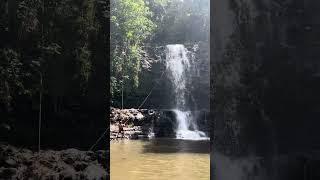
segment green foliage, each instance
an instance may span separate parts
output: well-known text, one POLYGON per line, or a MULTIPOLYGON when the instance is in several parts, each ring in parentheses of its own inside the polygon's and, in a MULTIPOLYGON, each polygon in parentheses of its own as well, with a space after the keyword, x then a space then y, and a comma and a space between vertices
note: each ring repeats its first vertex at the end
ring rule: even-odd
POLYGON ((22 62, 20 60, 20 55, 15 51, 11 49, 1 49, 0 52, 0 57, 1 61, 0 68, 0 102, 1 102, 8 105, 11 101, 14 94, 16 93, 20 94, 24 92, 23 79, 24 74, 23 74, 22 70, 23 66, 22 62))
POLYGON ((142 72, 147 71, 151 68, 151 61, 161 54, 154 53, 157 47, 172 43, 180 43, 185 44, 209 40, 209 1, 207 0, 117 0, 112 0, 111 3, 111 77, 110 91, 112 95, 112 100, 115 105, 120 103, 123 89, 124 93, 124 102, 130 96, 137 96, 141 95, 146 96, 141 92, 147 90, 140 86, 147 86, 151 83, 142 83, 140 82, 143 77, 142 72))
POLYGON ((4 102, 9 103, 22 95, 32 99, 37 97, 40 89, 39 77, 40 73, 43 78, 43 95, 64 96, 71 94, 75 96, 87 96, 90 82, 95 77, 96 71, 102 63, 98 61, 108 62, 107 47, 103 46, 107 38, 106 28, 110 17, 111 26, 110 43, 111 55, 111 78, 110 91, 113 97, 121 96, 121 90, 124 89, 124 93, 133 94, 137 92, 140 84, 142 71, 150 67, 150 59, 155 58, 148 54, 151 47, 155 47, 162 44, 182 41, 185 42, 191 39, 201 39, 194 34, 202 34, 205 17, 200 17, 205 14, 209 6, 201 0, 111 0, 110 11, 107 1, 81 0, 18 0, 0 2, 1 13, 0 18, 0 34, 1 42, 0 46, 1 92, 0 99, 4 102), (201 25, 190 23, 193 21, 199 21, 201 25), (189 29, 196 26, 197 33, 189 29), (198 3, 199 7, 193 8, 198 3))
POLYGON ((151 13, 143 0, 119 0, 117 1, 112 1, 111 20, 112 23, 118 31, 113 31, 116 33, 120 32, 123 40, 130 44, 139 44, 150 35, 155 26, 154 25, 150 18, 151 13))
POLYGON ((127 88, 138 87, 139 83, 139 73, 141 72, 141 68, 142 54, 144 50, 143 46, 146 39, 151 36, 152 32, 155 30, 156 26, 151 19, 152 13, 147 5, 144 0, 112 0, 111 3, 111 73, 111 93, 114 95, 119 92, 119 88, 120 90, 123 82, 127 88))
POLYGON ((89 80, 94 69, 92 65, 93 47, 94 42, 91 42, 91 38, 97 35, 97 30, 100 25, 96 20, 96 2, 92 0, 84 0, 78 1, 72 0, 68 1, 64 0, 60 1, 50 0, 46 1, 38 0, 21 0, 19 1, 5 1, 0 3, 0 9, 2 13, 0 16, 0 37, 2 40, 0 46, 0 71, 1 77, 0 98, 2 103, 6 103, 8 107, 10 102, 22 95, 26 95, 32 98, 39 93, 40 83, 40 73, 43 77, 43 89, 45 93, 58 93, 62 96, 71 91, 76 96, 85 96, 87 92, 89 80))

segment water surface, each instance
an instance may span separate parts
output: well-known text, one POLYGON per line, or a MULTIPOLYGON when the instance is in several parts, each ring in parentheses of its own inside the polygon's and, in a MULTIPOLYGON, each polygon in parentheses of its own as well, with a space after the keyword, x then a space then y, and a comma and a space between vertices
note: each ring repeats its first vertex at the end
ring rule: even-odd
POLYGON ((191 141, 172 139, 154 139, 152 140, 122 140, 110 142, 111 158, 110 164, 111 166, 111 180, 210 180, 210 170, 209 141, 191 141))

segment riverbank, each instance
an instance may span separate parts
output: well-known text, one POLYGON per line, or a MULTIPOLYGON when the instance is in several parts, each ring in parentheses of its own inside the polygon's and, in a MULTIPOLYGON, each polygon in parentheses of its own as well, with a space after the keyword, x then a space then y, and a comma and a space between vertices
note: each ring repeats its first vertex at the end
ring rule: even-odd
MULTIPOLYGON (((123 139, 141 139, 153 137, 168 138, 176 138, 177 120, 177 111, 173 109, 162 110, 146 109, 127 109, 111 108, 110 117, 110 140, 123 139)), ((193 120, 197 125, 199 129, 197 130, 205 132, 209 137, 209 125, 208 116, 206 111, 192 111, 192 116, 193 120)))
POLYGON ((125 109, 111 108, 110 119, 110 140, 121 139, 139 139, 148 138, 153 136, 153 131, 152 127, 153 127, 154 120, 158 119, 160 116, 159 112, 155 111, 156 110, 138 109, 125 109))
POLYGON ((109 178, 107 163, 108 152, 103 150, 94 151, 82 151, 75 149, 69 149, 58 151, 49 150, 41 151, 40 153, 31 151, 31 150, 23 148, 18 148, 10 145, 2 144, 0 146, 0 161, 1 165, 0 170, 0 177, 7 179, 33 179, 36 177, 40 179, 107 179, 109 178))

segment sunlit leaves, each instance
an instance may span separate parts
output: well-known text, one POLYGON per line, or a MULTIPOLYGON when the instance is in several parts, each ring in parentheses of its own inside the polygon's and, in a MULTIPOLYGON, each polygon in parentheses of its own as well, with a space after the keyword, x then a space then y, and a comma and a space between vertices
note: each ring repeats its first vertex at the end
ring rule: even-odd
POLYGON ((152 13, 147 5, 144 0, 111 0, 111 45, 112 50, 111 55, 112 59, 111 62, 112 68, 111 73, 113 80, 110 86, 116 91, 121 84, 126 82, 126 86, 135 87, 139 86, 139 74, 141 70, 141 60, 142 62, 141 54, 143 50, 142 46, 146 39, 151 36, 152 32, 155 30, 156 26, 151 19, 152 13), (128 78, 124 78, 127 76, 128 78))
POLYGON ((155 27, 154 23, 152 22, 150 18, 152 14, 151 12, 143 0, 113 0, 112 3, 111 18, 111 22, 115 24, 119 27, 119 32, 126 33, 126 40, 132 40, 136 42, 141 43, 144 39, 150 35, 152 31, 155 27))

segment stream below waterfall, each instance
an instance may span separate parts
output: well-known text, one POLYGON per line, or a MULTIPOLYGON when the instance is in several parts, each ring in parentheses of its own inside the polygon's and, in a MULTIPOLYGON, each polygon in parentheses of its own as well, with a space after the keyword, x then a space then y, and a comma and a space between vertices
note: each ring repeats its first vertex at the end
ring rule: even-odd
MULTIPOLYGON (((192 109, 198 109, 195 103, 192 89, 201 88, 194 86, 195 82, 194 78, 197 73, 197 66, 195 66, 195 59, 185 46, 181 44, 171 44, 166 46, 165 71, 169 84, 168 89, 170 92, 172 104, 171 107, 175 117, 167 122, 175 122, 173 131, 175 132, 177 138, 159 138, 140 140, 115 140, 110 142, 111 167, 110 168, 111 180, 203 180, 210 180, 210 139, 206 133, 202 131, 197 121, 199 119, 192 109)), ((167 131, 165 122, 162 122, 162 127, 167 131)), ((154 134, 162 134, 158 132, 154 134)))
POLYGON ((178 180, 210 180, 210 152, 209 145, 210 141, 193 141, 174 139, 166 139, 136 140, 128 140, 110 141, 110 150, 111 158, 110 163, 111 167, 110 171, 111 175, 111 180, 167 180, 171 179, 178 180))

